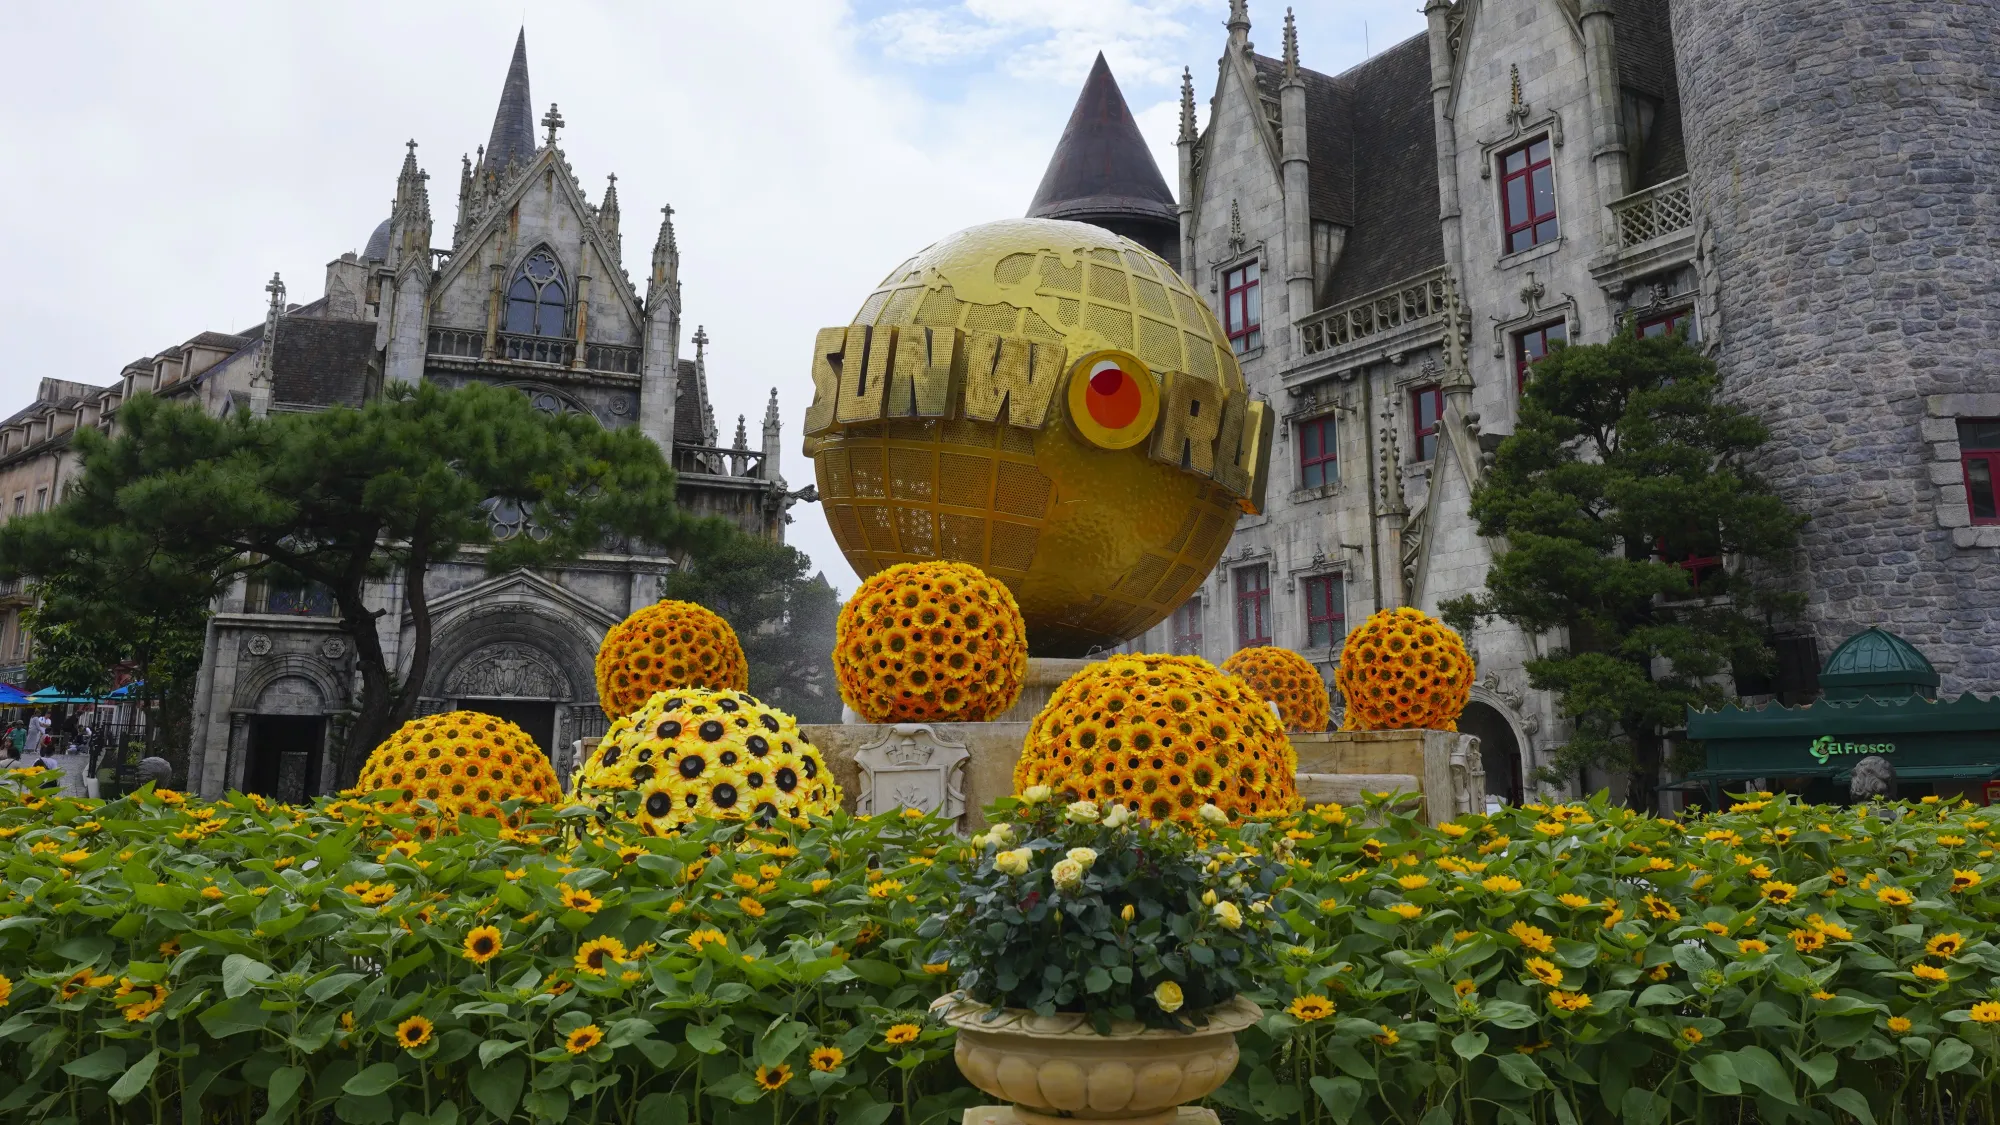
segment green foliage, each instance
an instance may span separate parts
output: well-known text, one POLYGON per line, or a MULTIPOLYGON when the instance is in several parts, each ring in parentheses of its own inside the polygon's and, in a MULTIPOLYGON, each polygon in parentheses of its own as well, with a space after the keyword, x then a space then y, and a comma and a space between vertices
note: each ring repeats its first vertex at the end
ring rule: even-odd
POLYGON ((1248 989, 1268 934, 1264 916, 1280 869, 1254 857, 1270 826, 1253 825, 1243 830, 1239 849, 1171 822, 1139 821, 1114 804, 1107 824, 1092 801, 1066 807, 1045 797, 1040 800, 1002 799, 992 812, 1003 820, 974 841, 980 853, 960 874, 963 881, 955 907, 926 926, 924 934, 948 933, 950 962, 971 999, 997 1007, 1086 1013, 1107 1034, 1112 1020, 1140 1020, 1151 1026, 1187 1028, 1191 1017, 1248 989))
POLYGON ((1566 630, 1568 643, 1526 663, 1532 686, 1556 692, 1574 733, 1543 772, 1543 780, 1564 781, 1586 765, 1629 769, 1629 800, 1638 808, 1656 807, 1661 729, 1682 724, 1687 707, 1714 707, 1726 698, 1721 681, 1732 670, 1767 671, 1776 661, 1765 640, 1772 615, 1796 610, 1802 601, 1758 581, 1788 560, 1803 522, 1745 464, 1769 436, 1764 424, 1735 407, 1717 402, 1718 380, 1713 364, 1677 337, 1637 338, 1629 328, 1606 344, 1557 348, 1530 370, 1517 431, 1503 442, 1470 507, 1482 535, 1505 542, 1481 593, 1445 603, 1444 617, 1463 631, 1482 618, 1499 616, 1534 635, 1566 630), (1677 559, 1726 557, 1733 564, 1704 578, 1698 590, 1677 559))
MULTIPOLYGON (((673 505, 674 476, 657 446, 633 429, 606 430, 589 418, 541 413, 518 391, 474 383, 451 391, 429 381, 393 385, 363 408, 212 419, 194 405, 170 405, 142 394, 121 406, 116 437, 78 433, 84 468, 49 521, 75 530, 65 551, 72 560, 91 543, 113 535, 139 545, 145 557, 187 569, 213 587, 241 573, 326 586, 356 651, 363 689, 337 773, 351 780, 368 752, 412 713, 430 661, 431 622, 422 579, 430 565, 478 549, 490 570, 550 565, 620 539, 670 551, 705 546, 727 534, 721 522, 688 520, 673 505), (409 656, 400 680, 385 658, 373 609, 363 597, 372 580, 400 578, 412 624, 409 656), (533 530, 498 541, 486 517, 489 502, 517 507, 533 530)), ((10 555, 0 539, 0 570, 35 572, 36 557, 10 555)))
POLYGON ((740 533, 694 557, 666 578, 662 596, 699 604, 721 615, 735 630, 749 666, 749 693, 805 722, 839 722, 841 707, 831 661, 840 600, 822 573, 807 577, 811 559, 795 547, 740 533))

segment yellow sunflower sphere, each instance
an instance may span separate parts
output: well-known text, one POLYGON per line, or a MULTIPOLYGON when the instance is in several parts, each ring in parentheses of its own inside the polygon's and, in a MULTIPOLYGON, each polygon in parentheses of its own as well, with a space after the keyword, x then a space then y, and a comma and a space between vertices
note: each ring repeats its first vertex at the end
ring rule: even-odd
POLYGON ((656 692, 686 687, 742 691, 748 688, 747 662, 735 632, 720 616, 699 605, 683 601, 665 600, 638 610, 607 632, 596 657, 595 672, 600 704, 607 716, 614 719, 633 712, 656 692))
POLYGON ((498 818, 503 815, 497 804, 514 797, 540 803, 556 799, 561 789, 549 759, 524 730, 506 720, 474 711, 456 711, 411 719, 372 752, 359 775, 358 792, 398 791, 396 798, 379 807, 398 813, 420 812, 418 800, 432 801, 449 817, 460 813, 498 818))
POLYGON ((1032 724, 1015 771, 1015 792, 1046 785, 1065 800, 1117 801, 1144 817, 1194 822, 1202 805, 1212 803, 1234 818, 1289 812, 1298 808, 1296 753, 1263 699, 1241 681, 1192 656, 1122 655, 1086 666, 1061 684, 1032 724))
POLYGON ((1458 633, 1428 615, 1409 606, 1376 612, 1346 638, 1335 680, 1347 703, 1342 730, 1426 729, 1455 731, 1457 719, 1467 701, 1474 677, 1474 664, 1458 633))
POLYGON ((660 692, 632 713, 615 721, 575 777, 575 794, 586 797, 586 790, 635 790, 641 795, 636 821, 650 833, 660 835, 700 816, 730 819, 831 815, 843 796, 822 757, 802 737, 793 717, 743 692, 688 688, 660 692))
POLYGON ((1266 700, 1277 704, 1288 729, 1299 732, 1321 732, 1327 728, 1330 712, 1329 693, 1317 668, 1299 654, 1277 646, 1261 645, 1239 650, 1224 662, 1222 670, 1241 679, 1266 700))
POLYGON ((984 722, 1011 708, 1020 695, 1027 668, 1028 648, 1022 614, 1009 589, 971 565, 949 562, 899 563, 878 572, 861 585, 839 614, 833 658, 840 691, 850 707, 871 722, 949 721, 984 722))

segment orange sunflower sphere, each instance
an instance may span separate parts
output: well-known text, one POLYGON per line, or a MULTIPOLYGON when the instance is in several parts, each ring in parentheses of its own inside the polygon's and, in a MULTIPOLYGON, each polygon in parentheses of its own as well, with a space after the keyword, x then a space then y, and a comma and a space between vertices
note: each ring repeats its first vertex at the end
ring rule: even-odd
POLYGON ((720 616, 699 605, 683 601, 665 600, 638 610, 607 632, 594 663, 600 704, 607 716, 614 719, 632 713, 657 691, 689 687, 742 691, 748 688, 748 664, 734 630, 720 616))
POLYGON ((1019 607, 1007 588, 971 565, 948 562, 894 564, 867 579, 844 606, 838 618, 833 660, 841 693, 849 706, 870 722, 951 721, 984 722, 1008 710, 1019 697, 1026 672, 1028 653, 1025 626, 1019 607))
POLYGON ((1016 793, 1041 784, 1067 800, 1118 801, 1137 814, 1156 820, 1194 821, 1202 805, 1212 803, 1234 818, 1291 812, 1298 807, 1296 753, 1263 698, 1238 679, 1193 656, 1132 655, 1090 664, 1060 685, 1032 724, 1014 774, 1016 793))
POLYGON ((802 736, 793 717, 742 692, 691 688, 659 692, 634 712, 613 722, 574 780, 576 797, 605 799, 608 791, 639 791, 636 822, 656 836, 700 817, 771 820, 777 816, 831 815, 843 796, 823 758, 802 736))
POLYGON ((515 797, 542 804, 558 797, 561 789, 549 759, 526 732, 511 722, 478 712, 456 711, 412 719, 373 751, 359 775, 358 792, 397 791, 396 798, 377 807, 396 813, 419 813, 418 800, 431 800, 448 819, 461 813, 502 819, 498 803, 515 797))
POLYGON ((1261 645, 1239 650, 1224 662, 1222 670, 1241 679, 1266 700, 1277 704, 1288 729, 1297 732, 1322 732, 1329 723, 1330 705, 1329 693, 1317 668, 1299 654, 1277 646, 1261 645))
POLYGON ((1428 615, 1409 606, 1377 612, 1347 636, 1335 680, 1347 703, 1342 730, 1426 729, 1455 731, 1457 719, 1467 701, 1474 677, 1474 664, 1458 633, 1428 615))

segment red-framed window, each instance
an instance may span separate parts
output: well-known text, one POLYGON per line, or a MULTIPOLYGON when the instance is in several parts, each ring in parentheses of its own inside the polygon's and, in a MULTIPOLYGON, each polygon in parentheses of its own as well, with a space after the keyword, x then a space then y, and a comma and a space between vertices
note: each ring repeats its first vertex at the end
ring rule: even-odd
POLYGON ((1340 574, 1305 578, 1304 584, 1307 624, 1307 648, 1329 648, 1340 643, 1345 634, 1344 617, 1344 580, 1340 574))
POLYGON ((1224 314, 1225 328, 1233 349, 1239 355, 1261 346, 1261 301, 1258 263, 1252 262, 1226 272, 1224 278, 1224 314))
POLYGON ((1171 651, 1177 655, 1200 655, 1202 642, 1202 604, 1200 595, 1195 595, 1176 610, 1171 618, 1171 651))
POLYGON ((1412 389, 1411 394, 1411 415, 1413 426, 1414 450, 1419 461, 1429 461, 1435 457, 1439 432, 1439 423, 1443 413, 1443 399, 1441 386, 1431 385, 1412 389))
POLYGON ((1237 616, 1237 644, 1239 648, 1271 644, 1272 636, 1269 610, 1270 602, 1269 570, 1265 563, 1237 568, 1233 573, 1237 616))
POLYGON ((1962 462, 1972 523, 1976 525, 2000 524, 2000 419, 1963 420, 1958 423, 1962 462))
POLYGON ((1559 232, 1556 210, 1550 140, 1543 137, 1501 155, 1501 200, 1505 250, 1509 253, 1519 252, 1555 239, 1559 232))
POLYGON ((1689 325, 1691 318, 1691 312, 1685 309, 1637 321, 1636 332, 1639 337, 1644 338, 1670 335, 1682 332, 1684 327, 1689 325))
POLYGON ((1557 342, 1567 342, 1567 322, 1559 321, 1521 332, 1516 336, 1515 359, 1517 378, 1517 390, 1524 388, 1529 368, 1549 353, 1551 344, 1557 342))
POLYGON ((1664 539, 1656 540, 1656 556, 1689 572, 1690 595, 1701 595, 1705 582, 1723 570, 1723 562, 1720 555, 1705 554, 1700 547, 1683 550, 1676 545, 1672 546, 1664 539))
POLYGON ((1338 479, 1338 462, 1335 419, 1331 414, 1303 421, 1298 427, 1299 445, 1300 486, 1306 488, 1313 488, 1336 483, 1338 479))

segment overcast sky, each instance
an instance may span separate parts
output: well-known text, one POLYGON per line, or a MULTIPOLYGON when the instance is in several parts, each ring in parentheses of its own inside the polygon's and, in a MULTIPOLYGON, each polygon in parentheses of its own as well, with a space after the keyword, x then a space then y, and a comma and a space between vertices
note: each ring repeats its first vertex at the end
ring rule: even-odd
MULTIPOLYGON (((430 174, 435 238, 443 246, 454 222, 460 156, 486 140, 517 28, 525 24, 536 118, 554 100, 568 123, 558 141, 594 200, 611 172, 618 174, 627 271, 642 280, 663 202, 676 207, 687 337, 707 326, 711 393, 724 444, 747 412, 754 446, 770 387, 781 395, 787 480, 799 488, 812 478, 797 432, 811 393, 806 360, 815 328, 844 322, 892 265, 952 230, 1025 211, 1095 53, 1103 50, 1172 187, 1179 71, 1192 66, 1203 123, 1225 34, 1227 0, 971 0, 929 3, 711 0, 699 3, 253 3, 53 4, 6 0, 15 171, 0 181, 0 256, 12 358, 0 371, 0 417, 26 404, 43 376, 107 385, 125 364, 208 330, 237 331, 261 323, 265 280, 280 271, 295 303, 320 296, 327 260, 359 248, 388 211, 406 139, 430 174)), ((1416 0, 1301 0, 1296 8, 1305 65, 1334 74, 1424 28, 1416 0)), ((798 505, 789 535, 845 593, 855 583, 816 505, 798 505)), ((1253 42, 1277 55, 1284 9, 1252 0, 1253 42)))

